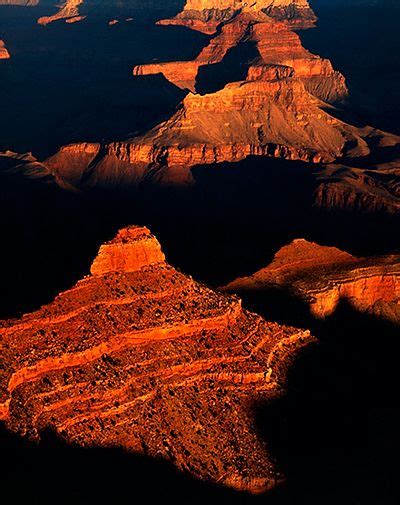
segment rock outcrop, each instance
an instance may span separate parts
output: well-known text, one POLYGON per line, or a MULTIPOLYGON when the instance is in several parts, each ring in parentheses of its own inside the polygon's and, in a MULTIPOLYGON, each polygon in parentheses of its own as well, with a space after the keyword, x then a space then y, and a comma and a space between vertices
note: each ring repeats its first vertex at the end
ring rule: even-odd
MULTIPOLYGON (((45 162, 49 169, 70 183, 79 186, 84 185, 121 184, 137 184, 145 177, 160 176, 160 171, 171 172, 177 166, 183 172, 190 174, 189 168, 195 165, 239 161, 251 155, 308 161, 314 163, 331 162, 343 156, 354 157, 367 156, 370 152, 370 144, 380 142, 383 135, 371 128, 357 129, 335 118, 322 109, 320 101, 306 91, 303 82, 297 79, 275 79, 270 80, 250 80, 229 84, 223 90, 207 95, 189 94, 172 117, 143 135, 124 141, 105 145, 84 143, 66 146, 45 162)), ((266 69, 262 78, 268 79, 276 73, 273 69, 266 69)), ((394 136, 391 140, 394 144, 399 140, 394 136)))
POLYGON ((2 322, 0 332, 2 367, 0 378, 0 416, 10 430, 37 440, 42 430, 51 428, 68 442, 87 447, 118 447, 171 461, 178 467, 203 479, 254 492, 271 487, 280 479, 254 424, 254 409, 258 401, 276 398, 284 389, 287 369, 297 353, 313 340, 309 332, 264 321, 261 317, 243 310, 240 299, 215 292, 166 264, 157 241, 146 228, 130 227, 120 232, 115 239, 102 247, 92 267, 92 274, 39 310, 20 319, 2 322))
POLYGON ((5 46, 4 42, 0 39, 0 60, 3 59, 9 59, 10 57, 10 55, 6 47, 5 46))
POLYGON ((284 247, 276 254, 271 264, 248 277, 240 278, 232 282, 223 288, 227 292, 241 293, 248 292, 261 292, 275 288, 284 289, 307 304, 313 317, 322 319, 333 314, 341 301, 345 301, 357 311, 373 314, 400 324, 400 256, 396 255, 380 257, 362 258, 355 257, 334 247, 326 247, 300 239, 284 247))
POLYGON ((315 205, 322 209, 345 211, 349 210, 369 214, 377 214, 384 213, 387 215, 400 216, 400 158, 390 162, 376 165, 372 164, 369 168, 361 168, 334 164, 323 168, 316 173, 316 181, 317 185, 314 197, 315 205))
POLYGON ((245 12, 236 15, 232 20, 223 24, 220 31, 200 53, 194 61, 160 63, 136 66, 133 71, 133 75, 148 75, 162 73, 169 80, 180 87, 195 91, 200 67, 217 64, 223 61, 231 50, 244 44, 254 44, 258 54, 257 58, 242 63, 253 68, 252 79, 260 76, 259 72, 266 66, 277 68, 275 78, 288 77, 298 78, 303 81, 308 92, 325 101, 331 103, 343 100, 347 95, 347 90, 344 78, 340 73, 334 70, 329 60, 323 59, 311 53, 304 48, 298 35, 285 23, 277 21, 261 12, 245 12))
POLYGON ((244 2, 241 0, 187 0, 184 7, 183 11, 173 18, 165 20, 159 21, 159 24, 166 25, 180 25, 209 34, 213 34, 221 24, 231 19, 237 14, 241 12, 246 12, 257 13, 264 12, 271 16, 281 20, 286 20, 293 26, 299 28, 306 28, 312 26, 316 20, 315 16, 307 0, 257 0, 250 2, 244 2))
POLYGON ((84 3, 84 0, 64 0, 63 4, 61 5, 59 10, 56 14, 42 17, 38 19, 38 23, 42 25, 46 25, 52 22, 59 20, 64 20, 69 23, 73 22, 77 22, 83 20, 86 16, 79 16, 79 10, 80 6, 84 3))

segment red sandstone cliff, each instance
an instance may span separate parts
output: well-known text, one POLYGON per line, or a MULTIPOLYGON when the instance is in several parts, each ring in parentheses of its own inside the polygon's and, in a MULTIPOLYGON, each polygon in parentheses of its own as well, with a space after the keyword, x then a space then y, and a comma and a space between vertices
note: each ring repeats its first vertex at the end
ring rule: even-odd
POLYGON ((162 457, 201 478, 252 491, 259 491, 275 484, 277 474, 263 443, 258 437, 251 411, 254 402, 276 397, 284 388, 286 371, 295 354, 312 340, 309 332, 269 323, 243 309, 239 299, 214 292, 168 265, 156 240, 146 228, 130 227, 120 232, 115 239, 102 247, 92 267, 92 274, 56 298, 54 302, 19 320, 2 321, 0 332, 2 367, 0 378, 0 416, 10 430, 33 439, 39 438, 42 429, 51 428, 66 440, 84 446, 119 447, 153 456, 162 457))
POLYGON ((296 240, 276 253, 271 264, 248 277, 240 278, 230 283, 223 289, 228 292, 240 293, 249 292, 259 292, 278 287, 286 290, 305 302, 309 306, 311 314, 318 318, 324 318, 334 313, 340 301, 345 301, 358 311, 377 315, 400 324, 400 256, 390 256, 370 258, 358 258, 332 247, 326 247, 303 240, 296 240))
POLYGON ((293 27, 306 28, 311 26, 315 23, 316 18, 307 0, 255 0, 251 2, 244 2, 241 0, 187 0, 184 7, 183 11, 174 18, 160 21, 159 24, 168 25, 181 25, 206 33, 211 34, 215 33, 219 25, 231 19, 240 12, 246 12, 257 13, 264 12, 271 16, 281 20, 287 20, 293 27))
POLYGON ((335 118, 322 109, 320 101, 306 91, 303 81, 293 78, 275 79, 276 71, 271 67, 264 70, 260 79, 229 84, 223 90, 207 95, 189 94, 172 117, 141 136, 103 146, 99 144, 78 144, 66 146, 46 161, 47 167, 62 178, 78 186, 83 179, 88 184, 112 183, 112 179, 133 185, 153 169, 173 171, 176 166, 189 175, 189 168, 195 165, 239 161, 250 155, 278 157, 287 159, 317 162, 331 162, 343 156, 354 157, 367 156, 370 152, 370 144, 389 141, 396 145, 397 137, 390 138, 371 128, 357 129, 335 118))
POLYGON ((261 12, 244 12, 237 15, 231 20, 223 24, 220 31, 200 53, 194 61, 157 63, 136 66, 133 71, 133 75, 145 75, 161 73, 169 80, 180 87, 195 91, 199 68, 206 65, 212 65, 222 62, 230 50, 245 43, 255 43, 259 56, 254 62, 243 62, 250 64, 255 71, 252 75, 253 80, 258 74, 255 73, 266 66, 276 66, 280 71, 302 80, 307 90, 318 98, 327 102, 336 102, 346 97, 347 91, 343 75, 333 69, 330 61, 314 55, 304 48, 298 35, 285 23, 279 22, 261 12))

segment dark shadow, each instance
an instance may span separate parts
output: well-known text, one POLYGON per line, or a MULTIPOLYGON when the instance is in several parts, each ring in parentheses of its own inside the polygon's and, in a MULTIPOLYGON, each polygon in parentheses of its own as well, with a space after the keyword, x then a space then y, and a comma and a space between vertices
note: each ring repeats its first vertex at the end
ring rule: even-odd
POLYGON ((330 59, 335 67, 345 75, 350 92, 350 98, 345 111, 340 111, 340 117, 361 125, 369 124, 382 129, 399 133, 400 105, 400 93, 398 83, 400 79, 398 55, 400 51, 400 37, 398 29, 398 21, 400 10, 398 3, 390 0, 379 0, 379 2, 372 2, 353 0, 311 0, 310 4, 319 18, 317 28, 300 32, 301 39, 306 47, 316 54, 330 59))
MULTIPOLYGON (((257 419, 260 434, 266 441, 280 468, 288 476, 287 487, 291 504, 380 504, 395 505, 400 498, 400 490, 397 482, 398 464, 400 408, 397 391, 397 354, 399 327, 371 316, 358 313, 344 302, 332 317, 323 322, 312 321, 311 327, 319 342, 294 363, 289 375, 288 395, 272 405, 258 406, 257 419)), ((269 315, 269 307, 265 305, 264 313, 269 315)), ((302 315, 300 322, 309 316, 302 315)))
POLYGON ((125 22, 125 13, 118 24, 109 27, 110 18, 102 9, 107 2, 101 2, 102 16, 91 15, 82 22, 70 24, 55 22, 43 27, 35 23, 39 16, 50 13, 48 7, 26 9, 1 6, 0 32, 7 43, 12 58, 0 64, 0 150, 11 149, 17 152, 33 151, 41 159, 57 150, 61 145, 83 141, 101 142, 121 139, 135 134, 172 115, 185 93, 164 79, 157 77, 138 78, 132 75, 133 67, 138 64, 160 61, 189 60, 195 58, 209 38, 198 32, 181 27, 156 26, 153 20, 142 16, 152 9, 142 9, 132 22, 125 22))
POLYGON ((400 496, 397 483, 400 411, 398 407, 396 372, 397 357, 393 350, 398 338, 398 328, 372 317, 357 313, 344 303, 332 317, 322 323, 314 323, 313 331, 320 341, 294 362, 289 372, 288 393, 278 401, 253 406, 257 428, 278 468, 287 476, 286 484, 268 494, 253 496, 199 481, 176 470, 167 462, 129 453, 119 449, 86 449, 67 445, 51 433, 44 433, 38 446, 0 429, 0 445, 5 466, 1 476, 2 497, 10 502, 43 504, 58 503, 96 504, 171 501, 184 504, 253 504, 264 503, 272 505, 329 504, 396 505, 400 496))
POLYGON ((196 91, 201 94, 213 93, 224 88, 229 83, 246 80, 249 67, 252 61, 256 59, 259 55, 256 44, 252 42, 247 42, 238 45, 228 51, 222 62, 210 65, 200 66, 196 83, 196 91))
POLYGON ((265 158, 250 158, 242 162, 199 167, 192 169, 195 183, 192 187, 168 187, 148 181, 135 190, 130 187, 73 194, 39 180, 33 180, 21 171, 17 173, 1 172, 1 229, 5 239, 1 254, 2 296, 1 317, 29 311, 49 301, 58 293, 67 288, 89 271, 90 265, 101 243, 112 236, 118 228, 131 224, 148 225, 157 236, 170 263, 195 277, 213 286, 220 286, 240 276, 248 275, 269 264, 276 252, 295 238, 303 238, 325 245, 332 245, 359 256, 390 253, 399 248, 398 234, 392 232, 399 226, 398 217, 377 213, 373 214, 321 212, 313 207, 315 185, 314 168, 305 163, 265 158))

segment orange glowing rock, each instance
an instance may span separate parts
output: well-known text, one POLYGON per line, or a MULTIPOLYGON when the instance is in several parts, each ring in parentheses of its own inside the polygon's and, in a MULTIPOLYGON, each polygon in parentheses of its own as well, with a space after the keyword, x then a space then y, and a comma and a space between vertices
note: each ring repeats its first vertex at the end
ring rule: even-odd
POLYGON ((253 410, 258 401, 270 401, 284 391, 287 371, 295 356, 313 340, 309 332, 268 322, 244 310, 239 299, 216 292, 179 272, 165 262, 158 243, 146 228, 131 227, 120 232, 115 239, 101 247, 92 267, 92 273, 68 291, 60 294, 52 303, 21 319, 0 322, 2 370, 0 376, 0 416, 10 431, 38 440, 43 429, 50 428, 68 442, 87 447, 120 447, 166 460, 202 479, 254 492, 273 487, 280 478, 264 443, 258 435, 253 410))
POLYGON ((262 292, 275 287, 284 288, 308 304, 312 315, 318 318, 324 318, 334 313, 340 301, 344 300, 357 310, 383 316, 400 324, 400 255, 366 258, 358 258, 333 247, 326 247, 300 239, 284 247, 277 253, 271 264, 248 277, 240 278, 225 286, 224 291, 237 293, 252 292, 262 292))
POLYGON ((312 26, 316 20, 316 18, 307 0, 255 0, 249 3, 238 0, 187 0, 184 7, 183 11, 173 18, 159 21, 159 24, 166 25, 181 25, 209 34, 213 34, 221 24, 232 19, 237 13, 244 12, 259 13, 263 12, 280 20, 287 20, 293 27, 304 28, 312 26))
POLYGON ((6 47, 5 46, 4 42, 0 39, 0 60, 3 59, 9 59, 10 57, 10 55, 6 47))

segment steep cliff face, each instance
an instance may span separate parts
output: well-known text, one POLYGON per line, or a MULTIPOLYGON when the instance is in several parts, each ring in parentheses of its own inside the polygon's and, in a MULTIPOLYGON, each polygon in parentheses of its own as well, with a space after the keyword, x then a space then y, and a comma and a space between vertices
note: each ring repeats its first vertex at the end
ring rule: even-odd
POLYGON ((316 163, 332 161, 343 156, 367 156, 370 151, 369 144, 381 138, 380 133, 370 129, 359 130, 340 121, 322 110, 320 102, 306 91, 302 81, 292 78, 274 79, 281 69, 274 67, 258 68, 250 71, 250 78, 255 71, 261 72, 260 79, 229 84, 221 91, 207 95, 189 94, 173 117, 139 137, 102 146, 98 144, 79 144, 67 146, 45 162, 49 169, 72 184, 106 184, 114 179, 117 183, 134 184, 155 170, 158 176, 160 170, 172 172, 173 167, 180 167, 180 171, 189 174, 189 168, 195 165, 239 161, 251 155, 308 161, 316 163))
POLYGON ((10 55, 6 47, 5 48, 5 44, 0 38, 0 60, 3 59, 9 59, 10 57, 10 55))
POLYGON ((42 429, 51 428, 67 441, 84 446, 119 447, 172 461, 176 466, 204 479, 255 492, 273 486, 279 477, 255 428, 252 411, 255 401, 277 397, 284 388, 287 368, 298 352, 312 341, 309 332, 265 322, 261 317, 243 310, 239 299, 217 293, 178 272, 165 262, 158 243, 145 228, 131 227, 120 232, 115 239, 101 248, 92 268, 92 273, 70 290, 59 295, 53 303, 19 320, 2 322, 0 331, 1 353, 4 366, 0 374, 1 417, 10 430, 37 440, 42 429))
POLYGON ((250 292, 260 292, 276 287, 284 289, 305 302, 309 306, 312 316, 322 319, 334 313, 340 302, 345 301, 356 310, 384 317, 396 323, 400 323, 400 256, 392 256, 369 258, 358 258, 332 247, 325 247, 302 240, 296 240, 279 251, 270 265, 248 277, 238 279, 227 285, 224 290, 237 293, 250 292))
POLYGON ((183 25, 195 30, 210 34, 215 33, 219 25, 231 19, 239 12, 250 12, 254 13, 263 12, 280 20, 285 20, 295 27, 304 28, 312 26, 315 22, 316 18, 307 0, 257 0, 250 2, 244 2, 241 0, 187 0, 185 5, 183 11, 174 18, 160 21, 159 24, 168 25, 183 25))
POLYGON ((61 5, 59 10, 56 14, 49 16, 42 17, 38 19, 38 23, 42 25, 46 25, 52 22, 63 19, 70 23, 80 21, 86 17, 84 16, 79 16, 79 10, 80 6, 84 3, 84 0, 64 0, 63 4, 61 5))
POLYGON ((323 59, 311 53, 304 48, 298 35, 285 23, 279 22, 261 12, 245 12, 235 15, 229 22, 223 23, 220 31, 200 53, 194 61, 186 62, 171 62, 138 66, 134 68, 133 75, 145 75, 163 73, 166 78, 180 87, 195 91, 199 68, 208 65, 214 65, 223 61, 229 51, 244 44, 254 43, 259 56, 252 62, 243 62, 244 64, 273 65, 290 68, 296 77, 302 79, 308 91, 326 102, 336 102, 348 96, 344 78, 340 73, 334 70, 329 60, 323 59))

